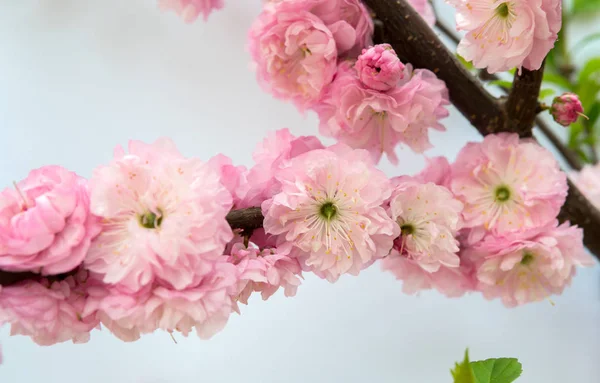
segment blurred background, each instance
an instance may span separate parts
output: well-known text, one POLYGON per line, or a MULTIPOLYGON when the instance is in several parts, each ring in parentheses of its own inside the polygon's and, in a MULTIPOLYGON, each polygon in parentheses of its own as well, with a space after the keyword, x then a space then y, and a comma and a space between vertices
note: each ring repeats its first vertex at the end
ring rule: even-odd
MULTIPOLYGON (((95 331, 90 342, 81 346, 68 343, 47 347, 36 346, 28 337, 9 337, 9 327, 0 328, 0 343, 5 357, 0 369, 0 382, 91 383, 131 383, 262 382, 451 382, 449 370, 468 346, 473 360, 504 356, 520 358, 525 370, 520 381, 531 383, 564 382, 593 383, 600 381, 600 267, 581 270, 566 293, 553 299, 556 305, 544 302, 506 310, 499 301, 487 301, 477 294, 450 300, 435 292, 424 292, 415 297, 402 294, 401 283, 375 265, 357 277, 344 276, 334 285, 308 274, 295 298, 285 298, 281 292, 265 303, 257 296, 210 341, 176 336, 176 345, 167 333, 157 332, 131 344, 120 342, 107 331, 95 331)), ((88 178, 96 166, 110 161, 114 147, 133 139, 150 142, 164 135, 173 139, 184 155, 206 159, 222 151, 236 162, 250 167, 253 148, 270 131, 288 126, 295 135, 318 134, 315 114, 300 115, 293 106, 273 99, 258 87, 245 48, 247 30, 260 11, 261 0, 228 0, 224 10, 212 14, 207 23, 184 24, 174 13, 161 14, 154 0, 102 1, 62 0, 0 0, 0 188, 25 177, 30 170, 48 164, 62 165, 88 178)), ((453 108, 445 122, 448 132, 431 134, 435 147, 427 155, 446 155, 452 160, 466 141, 482 139, 453 108)), ((382 161, 381 167, 389 176, 416 173, 424 164, 423 157, 402 149, 398 168, 382 161)), ((440 3, 438 8, 446 21, 452 22, 452 9, 440 3)), ((594 23, 576 28, 599 27, 594 23)))

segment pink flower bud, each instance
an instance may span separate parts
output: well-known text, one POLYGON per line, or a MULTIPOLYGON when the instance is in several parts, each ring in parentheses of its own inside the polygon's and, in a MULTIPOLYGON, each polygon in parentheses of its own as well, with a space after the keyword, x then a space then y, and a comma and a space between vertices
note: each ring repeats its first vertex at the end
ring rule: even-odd
POLYGON ((565 93, 560 96, 554 98, 550 111, 555 121, 564 126, 568 126, 573 123, 576 122, 579 116, 583 116, 583 107, 577 95, 573 93, 565 93))
POLYGON ((358 73, 360 79, 367 87, 381 91, 386 91, 392 89, 404 75, 404 64, 398 58, 395 52, 389 44, 380 44, 363 50, 356 63, 355 68, 358 73))

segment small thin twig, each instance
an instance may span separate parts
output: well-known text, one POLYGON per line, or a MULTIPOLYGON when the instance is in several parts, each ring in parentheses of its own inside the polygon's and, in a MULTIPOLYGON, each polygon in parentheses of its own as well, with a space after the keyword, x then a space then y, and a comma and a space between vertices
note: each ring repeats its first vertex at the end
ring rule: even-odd
POLYGON ((460 40, 460 38, 456 33, 443 23, 438 20, 436 15, 436 21, 435 25, 442 33, 456 44, 459 44, 460 40))
POLYGON ((578 156, 571 149, 567 147, 542 118, 538 116, 535 121, 538 128, 548 139, 555 147, 560 153, 571 168, 578 171, 582 169, 582 164, 578 156))

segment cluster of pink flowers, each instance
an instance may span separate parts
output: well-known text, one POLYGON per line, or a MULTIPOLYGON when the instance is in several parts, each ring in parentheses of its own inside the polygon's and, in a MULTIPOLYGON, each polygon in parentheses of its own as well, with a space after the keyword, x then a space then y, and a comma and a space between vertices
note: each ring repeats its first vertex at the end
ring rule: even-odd
POLYGON ((475 0, 447 0, 447 2, 456 8, 456 17, 457 29, 466 31, 464 38, 460 41, 457 52, 468 61, 472 61, 476 68, 487 68, 489 73, 499 72, 521 67, 531 70, 539 69, 545 57, 553 47, 561 27, 561 0, 515 0, 511 1, 475 0))
POLYGON ((412 293, 424 289, 434 288, 449 296, 459 296, 470 290, 481 291, 487 299, 499 298, 509 307, 547 298, 552 294, 559 294, 569 284, 577 266, 589 266, 594 263, 582 246, 582 230, 565 223, 559 226, 556 217, 566 197, 567 189, 566 177, 550 153, 531 140, 520 140, 516 134, 489 135, 480 143, 469 143, 462 149, 454 163, 450 165, 444 158, 434 158, 423 172, 414 177, 401 177, 396 180, 398 194, 390 203, 391 214, 401 226, 402 234, 395 242, 391 255, 383 261, 383 268, 390 271, 403 281, 405 292, 412 293))
POLYGON ((468 291, 480 291, 488 298, 500 298, 509 307, 559 294, 570 281, 577 267, 592 263, 583 248, 581 230, 566 223, 559 226, 556 217, 567 193, 566 178, 550 154, 533 142, 507 134, 487 136, 482 143, 468 143, 453 164, 442 158, 431 159, 427 169, 415 176, 402 176, 390 179, 377 169, 370 152, 340 143, 326 147, 315 137, 294 137, 286 128, 269 135, 254 152, 256 164, 250 169, 233 165, 230 159, 220 154, 207 162, 182 156, 171 141, 162 138, 151 145, 132 140, 127 151, 118 146, 111 163, 96 168, 89 182, 56 165, 42 168, 0 194, 0 269, 7 271, 29 271, 40 276, 0 289, 0 323, 11 323, 13 334, 24 334, 43 346, 63 341, 86 342, 92 329, 104 327, 126 342, 159 329, 188 335, 193 329, 202 338, 209 338, 224 327, 230 315, 256 291, 266 300, 281 287, 287 297, 295 295, 305 270, 333 283, 345 274, 355 275, 378 260, 403 283, 405 293, 434 288, 449 296, 459 296, 468 291), (263 226, 247 233, 230 227, 226 217, 232 209, 260 206, 264 217, 263 226))
MULTIPOLYGON (((447 116, 448 93, 445 84, 430 71, 421 69, 414 70, 400 61, 391 47, 386 44, 371 46, 373 23, 367 10, 360 0, 282 0, 267 2, 249 34, 249 49, 256 66, 258 80, 262 87, 279 99, 292 101, 301 111, 313 110, 320 116, 320 132, 356 149, 366 149, 377 162, 385 152, 392 162, 397 163, 395 151, 397 145, 403 143, 419 153, 429 148, 428 129, 445 130, 438 121, 447 116)), ((431 25, 435 22, 430 5, 425 1, 415 1, 414 6, 431 25)))

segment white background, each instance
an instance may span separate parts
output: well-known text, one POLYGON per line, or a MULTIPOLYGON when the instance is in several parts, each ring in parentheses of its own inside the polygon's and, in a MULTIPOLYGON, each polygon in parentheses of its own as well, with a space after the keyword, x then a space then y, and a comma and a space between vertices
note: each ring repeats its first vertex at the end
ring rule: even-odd
MULTIPOLYGON (((63 344, 41 348, 25 337, 10 337, 7 326, 0 330, 5 363, 0 368, 0 382, 98 383, 295 382, 450 382, 449 369, 468 346, 474 359, 503 356, 519 357, 524 366, 523 383, 573 382, 588 383, 600 381, 600 267, 582 270, 564 295, 554 299, 556 307, 544 302, 508 310, 496 301, 489 302, 477 295, 452 300, 430 291, 415 297, 401 294, 401 284, 374 266, 358 277, 345 277, 333 285, 308 275, 295 298, 286 299, 280 293, 265 303, 257 299, 232 318, 224 331, 208 341, 178 336, 176 344, 162 331, 130 344, 122 343, 106 331, 94 332, 88 345, 63 344)), ((160 14, 153 0, 44 0, 0 0, 0 186, 25 177, 29 170, 48 164, 62 165, 88 177, 94 167, 111 159, 113 147, 130 139, 152 141, 161 136, 171 136, 185 155, 208 158, 222 151, 239 164, 250 165, 253 146, 271 130, 288 126, 295 135, 318 134, 315 115, 300 116, 293 107, 262 93, 249 67, 245 49, 246 33, 259 10, 260 0, 227 0, 228 8, 211 16, 208 23, 183 24, 174 14, 160 14)), ((453 109, 453 116, 445 121, 449 132, 433 134, 434 149, 428 154, 454 157, 465 141, 481 139, 453 109)), ((399 168, 382 162, 382 167, 389 175, 412 174, 421 168, 424 159, 403 149, 399 168)))

